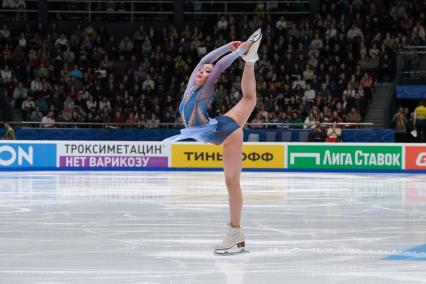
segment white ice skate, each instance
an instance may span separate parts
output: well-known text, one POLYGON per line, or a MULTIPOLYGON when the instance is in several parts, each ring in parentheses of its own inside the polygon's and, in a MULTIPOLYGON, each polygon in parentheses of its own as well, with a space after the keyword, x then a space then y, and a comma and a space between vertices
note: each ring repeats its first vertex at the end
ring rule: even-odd
POLYGON ((242 232, 240 227, 231 227, 230 225, 228 233, 225 239, 220 243, 215 246, 215 251, 213 252, 217 255, 231 255, 235 254, 246 253, 245 246, 245 238, 242 232))
POLYGON ((248 63, 253 63, 260 59, 259 58, 257 53, 262 37, 261 29, 259 28, 248 38, 247 42, 251 43, 250 49, 249 50, 246 54, 241 56, 243 60, 244 60, 248 63))

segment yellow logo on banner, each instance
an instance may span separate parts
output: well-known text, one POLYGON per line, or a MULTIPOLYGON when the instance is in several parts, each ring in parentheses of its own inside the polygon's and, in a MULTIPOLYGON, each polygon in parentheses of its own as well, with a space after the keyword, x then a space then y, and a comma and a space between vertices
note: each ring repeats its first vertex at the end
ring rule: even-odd
MULTIPOLYGON (((172 147, 172 167, 203 168, 219 168, 223 167, 223 161, 222 146, 214 145, 190 144, 174 144, 172 147)), ((257 144, 259 145, 243 145, 243 152, 242 156, 243 164, 243 168, 284 168, 284 145, 257 144)))

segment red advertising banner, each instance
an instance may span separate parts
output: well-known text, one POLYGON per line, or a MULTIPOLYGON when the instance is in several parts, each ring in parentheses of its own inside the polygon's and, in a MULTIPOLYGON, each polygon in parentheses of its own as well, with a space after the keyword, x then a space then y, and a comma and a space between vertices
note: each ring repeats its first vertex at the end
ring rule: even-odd
POLYGON ((409 170, 426 170, 426 146, 406 146, 405 163, 405 168, 409 170))

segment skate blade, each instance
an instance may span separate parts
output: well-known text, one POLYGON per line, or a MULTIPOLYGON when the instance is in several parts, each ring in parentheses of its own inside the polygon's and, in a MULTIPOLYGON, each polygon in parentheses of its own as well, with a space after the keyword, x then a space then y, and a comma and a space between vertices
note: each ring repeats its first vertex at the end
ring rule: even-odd
POLYGON ((220 256, 227 256, 243 254, 249 253, 249 251, 248 251, 243 248, 238 251, 221 250, 215 250, 214 253, 215 255, 220 256))
POLYGON ((262 34, 261 32, 261 28, 257 29, 254 33, 250 35, 247 41, 253 43, 259 40, 262 34))

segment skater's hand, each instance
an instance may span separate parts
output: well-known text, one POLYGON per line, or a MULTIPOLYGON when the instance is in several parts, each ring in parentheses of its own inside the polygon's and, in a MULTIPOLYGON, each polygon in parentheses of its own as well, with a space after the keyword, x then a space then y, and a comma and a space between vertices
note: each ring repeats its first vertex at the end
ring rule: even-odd
POLYGON ((240 46, 241 42, 242 41, 233 41, 229 43, 229 48, 230 46, 231 51, 234 51, 240 46))
POLYGON ((243 48, 247 51, 246 52, 250 49, 251 44, 247 42, 243 42, 237 47, 239 48, 243 48))

